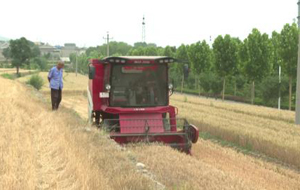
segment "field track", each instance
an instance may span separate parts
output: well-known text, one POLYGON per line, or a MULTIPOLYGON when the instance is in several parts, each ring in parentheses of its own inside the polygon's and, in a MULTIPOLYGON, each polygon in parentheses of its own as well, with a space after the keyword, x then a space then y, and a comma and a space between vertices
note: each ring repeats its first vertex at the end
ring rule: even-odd
POLYGON ((0 91, 1 95, 0 114, 0 189, 22 190, 41 189, 153 189, 157 186, 149 179, 137 171, 135 165, 130 159, 127 153, 121 151, 117 145, 94 129, 85 128, 86 123, 83 122, 74 115, 63 109, 57 112, 53 112, 35 96, 35 91, 26 88, 20 83, 6 79, 0 78, 0 91))
MULTIPOLYGON (((209 170, 220 170, 225 176, 244 184, 242 189, 253 187, 256 189, 267 189, 271 190, 278 189, 300 189, 300 174, 296 171, 282 167, 282 166, 238 153, 230 148, 226 148, 208 141, 203 140, 199 140, 199 142, 193 145, 192 151, 193 153, 192 157, 183 154, 178 158, 173 157, 178 157, 173 150, 168 150, 168 155, 165 154, 165 147, 153 146, 129 147, 129 149, 135 153, 140 161, 146 163, 159 177, 158 179, 167 185, 172 187, 176 182, 181 181, 182 187, 189 189, 193 187, 197 187, 197 189, 207 181, 212 180, 212 181, 216 180, 219 185, 217 186, 208 186, 216 183, 214 182, 204 185, 210 189, 217 189, 221 187, 225 189, 229 184, 220 183, 220 179, 216 174, 214 177, 210 176, 208 180, 203 174, 207 172, 203 172, 203 166, 209 167, 209 170), (174 173, 174 171, 186 171, 182 174, 174 173), (177 165, 171 164, 174 162, 179 164, 177 165), (187 171, 189 177, 185 176, 187 171)), ((86 109, 87 111, 86 97, 82 96, 65 96, 63 103, 66 106, 75 110, 82 118, 87 119, 86 109)), ((240 189, 236 187, 232 187, 232 189, 240 189)))
MULTIPOLYGON (((222 189, 300 189, 300 175, 297 171, 239 153, 230 148, 226 148, 206 140, 201 140, 193 146, 193 155, 189 156, 164 146, 158 145, 138 145, 126 147, 125 151, 99 131, 93 128, 86 128, 86 118, 87 102, 83 93, 67 93, 63 95, 62 109, 57 112, 51 112, 46 88, 40 93, 30 89, 18 82, 0 78, 0 91, 2 95, 0 99, 0 163, 5 163, 0 165, 0 189, 164 189, 222 189), (144 163, 147 171, 140 172, 135 166, 138 161, 144 163), (72 113, 71 109, 75 111, 83 120, 72 113)), ((184 103, 180 96, 178 101, 180 113, 184 113, 185 109, 180 107, 184 103)), ((72 92, 67 87, 65 91, 72 92)))

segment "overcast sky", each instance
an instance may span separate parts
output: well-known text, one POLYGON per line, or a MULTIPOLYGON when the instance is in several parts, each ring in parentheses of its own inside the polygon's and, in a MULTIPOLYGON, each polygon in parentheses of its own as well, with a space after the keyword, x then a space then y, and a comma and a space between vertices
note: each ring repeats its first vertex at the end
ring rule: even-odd
POLYGON ((123 41, 131 44, 142 40, 142 21, 143 15, 145 15, 146 25, 146 42, 151 43, 155 43, 160 46, 172 45, 173 46, 178 46, 182 43, 188 44, 196 42, 204 39, 209 41, 211 35, 213 40, 217 35, 231 34, 229 35, 243 39, 251 32, 254 27, 269 34, 274 30, 280 31, 285 23, 292 23, 297 16, 297 0, 109 0, 105 1, 97 0, 0 0, 0 36, 6 37, 12 39, 24 36, 29 40, 47 42, 53 45, 61 45, 72 42, 80 46, 94 46, 104 44, 103 38, 108 30, 114 41, 123 41))

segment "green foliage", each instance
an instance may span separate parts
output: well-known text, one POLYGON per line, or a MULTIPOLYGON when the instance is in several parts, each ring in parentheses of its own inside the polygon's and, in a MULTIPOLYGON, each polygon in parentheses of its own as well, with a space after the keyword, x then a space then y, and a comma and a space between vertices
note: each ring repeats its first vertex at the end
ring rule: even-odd
POLYGON ((31 56, 32 58, 39 57, 41 54, 39 47, 33 44, 31 44, 31 56))
POLYGON ((211 84, 213 79, 212 74, 208 72, 203 72, 205 73, 201 73, 200 76, 200 85, 205 92, 210 92, 211 88, 211 84))
MULTIPOLYGON (((115 54, 122 55, 126 55, 128 54, 130 49, 132 49, 132 46, 126 43, 122 42, 117 42, 113 41, 109 43, 110 55, 117 55, 115 54)), ((107 54, 107 44, 103 44, 103 45, 95 47, 91 47, 86 50, 86 53, 88 57, 95 58, 101 58, 106 56, 107 54)))
POLYGON ((237 89, 242 89, 246 83, 247 81, 247 80, 245 76, 240 74, 241 75, 236 75, 234 78, 236 85, 237 89))
MULTIPOLYGON (((275 78, 278 73, 278 67, 281 66, 283 73, 282 92, 283 100, 282 105, 287 105, 287 90, 286 77, 291 76, 295 78, 297 62, 298 34, 298 30, 296 24, 286 24, 280 33, 274 31, 270 39, 267 34, 261 34, 257 29, 253 29, 246 39, 242 41, 229 35, 222 36, 218 36, 215 40, 212 47, 204 41, 200 41, 189 45, 183 44, 178 47, 169 46, 163 47, 158 47, 154 44, 141 42, 137 42, 133 46, 122 42, 110 42, 110 55, 117 56, 127 55, 136 56, 167 56, 176 58, 184 63, 177 63, 169 64, 169 77, 175 88, 181 90, 181 86, 184 64, 188 64, 191 71, 188 78, 184 80, 183 91, 197 95, 200 93, 208 95, 214 94, 218 97, 222 90, 223 82, 226 78, 226 97, 245 102, 249 102, 249 98, 259 104, 265 105, 266 104, 274 106, 277 102, 278 94, 278 80, 275 78), (256 86, 252 85, 254 80, 256 86), (253 89, 251 94, 250 89, 253 89)), ((86 50, 86 54, 79 55, 77 59, 78 67, 78 71, 87 75, 88 69, 89 59, 94 58, 101 59, 106 56, 106 44, 103 45, 95 47, 91 47, 86 50)), ((37 67, 41 67, 40 62, 35 59, 30 58, 30 68, 37 67)), ((76 54, 71 54, 70 59, 73 64, 73 71, 75 70, 76 54)), ((291 88, 294 88, 296 82, 291 80, 291 88)), ((291 94, 292 99, 295 92, 291 94)), ((33 51, 32 45, 30 50, 33 51)))
POLYGON ((6 61, 11 58, 10 47, 8 47, 2 50, 4 51, 2 53, 6 60, 6 61))
POLYGON ((175 57, 176 51, 176 47, 166 46, 164 49, 164 53, 163 54, 164 56, 175 57))
POLYGON ((282 60, 280 54, 280 50, 281 44, 280 46, 281 40, 281 35, 275 31, 272 32, 271 45, 271 56, 270 60, 273 66, 271 72, 271 74, 277 74, 277 73, 279 66, 282 66, 282 60))
POLYGON ((10 56, 12 59, 12 64, 17 70, 17 74, 19 74, 19 69, 24 63, 28 64, 29 63, 29 59, 32 57, 32 53, 30 43, 26 38, 22 37, 22 38, 14 40, 10 40, 10 46, 9 44, 10 52, 10 56))
POLYGON ((210 92, 216 95, 220 94, 220 93, 222 90, 222 80, 219 76, 212 72, 205 72, 200 75, 200 85, 203 89, 205 92, 210 93, 210 92))
POLYGON ((281 92, 281 96, 286 96, 288 93, 288 86, 289 80, 288 82, 288 77, 282 77, 281 82, 281 84, 279 84, 279 77, 277 76, 269 76, 265 78, 264 79, 260 85, 260 90, 262 94, 262 97, 266 104, 267 103, 277 103, 277 100, 279 96, 279 88, 281 92))
POLYGON ((40 90, 44 84, 44 81, 42 77, 38 75, 32 75, 28 81, 26 83, 32 86, 38 90, 40 90))
POLYGON ((206 42, 205 40, 201 42, 200 41, 194 44, 193 44, 189 47, 188 56, 190 63, 191 61, 192 71, 198 75, 202 73, 202 72, 207 71, 211 68, 212 62, 212 52, 209 46, 206 42))
POLYGON ((135 43, 134 44, 134 48, 138 48, 143 47, 141 48, 147 47, 147 43, 145 42, 137 42, 135 43))
POLYGON ((211 77, 211 90, 213 94, 217 95, 221 93, 223 85, 222 84, 222 77, 221 79, 218 75, 212 74, 211 77))
POLYGON ((215 58, 214 65, 215 69, 219 76, 224 77, 229 75, 233 73, 235 70, 237 66, 238 60, 238 45, 236 41, 228 35, 225 35, 225 37, 219 36, 216 38, 213 44, 213 49, 215 58))
MULTIPOLYGON (((173 67, 174 71, 180 76, 184 75, 183 74, 183 70, 184 64, 188 64, 190 68, 190 65, 188 61, 188 47, 183 44, 182 44, 177 50, 175 54, 175 58, 180 62, 176 64, 172 64, 171 67, 173 67)), ((172 49, 170 48, 168 48, 169 50, 167 51, 172 51, 172 49)), ((167 47, 165 48, 167 49, 167 47)))
POLYGON ((33 58, 30 62, 30 67, 29 69, 35 70, 46 71, 48 70, 47 65, 47 59, 44 57, 37 57, 33 58))
POLYGON ((243 55, 243 59, 245 62, 245 72, 248 77, 250 81, 261 81, 264 77, 269 75, 272 67, 270 60, 270 55, 271 51, 270 42, 267 34, 261 34, 258 29, 253 29, 252 32, 244 42, 245 46, 242 48, 246 48, 242 50, 245 54, 243 55))
POLYGON ((1 77, 8 79, 12 79, 11 80, 15 79, 15 76, 11 75, 13 74, 3 73, 5 74, 1 74, 1 77))
POLYGON ((139 47, 135 49, 131 49, 129 52, 129 55, 134 56, 141 56, 145 55, 145 48, 143 47, 139 47))
POLYGON ((286 24, 282 30, 281 32, 279 53, 283 62, 284 69, 288 75, 289 76, 295 77, 296 76, 297 66, 298 44, 299 32, 296 24, 294 22, 292 25, 286 24))
POLYGON ((145 51, 145 55, 148 56, 157 56, 158 54, 157 49, 154 47, 146 47, 144 53, 145 51))

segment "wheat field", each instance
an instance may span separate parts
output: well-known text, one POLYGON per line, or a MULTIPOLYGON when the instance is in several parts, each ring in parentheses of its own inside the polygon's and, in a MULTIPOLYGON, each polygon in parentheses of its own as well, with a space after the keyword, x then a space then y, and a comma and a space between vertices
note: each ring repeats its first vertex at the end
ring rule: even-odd
MULTIPOLYGON (((86 91, 87 89, 88 78, 86 76, 79 74, 76 75, 75 73, 70 73, 64 72, 63 79, 64 84, 64 88, 63 90, 67 93, 76 94, 77 91, 79 94, 86 91)), ((43 92, 48 92, 49 90, 49 83, 47 77, 48 77, 48 73, 46 72, 41 72, 37 74, 42 77, 44 80, 44 84, 41 90, 43 92)), ((18 81, 25 82, 32 76, 30 75, 23 77, 17 79, 18 81)))
POLYGON ((87 128, 86 123, 79 119, 68 110, 62 109, 56 112, 52 112, 47 104, 42 102, 43 99, 38 99, 35 91, 25 88, 22 84, 6 79, 0 78, 0 91, 1 95, 0 114, 0 189, 96 189, 155 189, 155 184, 141 173, 137 172, 135 164, 125 152, 120 150, 120 147, 93 128, 87 128))
POLYGON ((300 127, 297 126, 290 122, 294 116, 294 112, 256 106, 236 104, 189 96, 186 98, 182 95, 176 94, 172 96, 172 104, 178 107, 180 111, 179 115, 188 119, 198 127, 202 131, 208 132, 212 134, 226 140, 265 154, 272 157, 300 168, 300 127))
MULTIPOLYGON (((29 158, 31 154, 36 154, 35 149, 27 151, 26 147, 31 147, 31 144, 38 144, 39 150, 48 162, 44 167, 27 164, 27 168, 32 168, 24 181, 32 181, 27 189, 271 189, 300 189, 300 176, 298 170, 294 170, 272 162, 242 154, 233 149, 224 147, 206 140, 201 140, 192 147, 193 156, 189 156, 165 146, 155 144, 151 145, 130 145, 125 148, 121 148, 99 131, 93 128, 86 128, 87 110, 87 101, 84 93, 77 93, 86 90, 87 78, 81 75, 76 77, 70 73, 64 75, 65 87, 63 91, 62 109, 54 113, 50 111, 48 83, 45 84, 41 94, 27 89, 14 81, 4 80, 9 83, 6 88, 17 86, 24 90, 16 90, 21 98, 29 101, 21 101, 17 104, 26 109, 29 104, 34 106, 28 114, 32 112, 31 117, 41 114, 48 115, 42 127, 33 127, 42 125, 29 120, 24 126, 30 125, 33 130, 22 135, 39 136, 34 143, 29 140, 25 149, 26 154, 22 152, 23 148, 14 149, 15 154, 27 155, 22 159, 24 163, 37 163, 42 162, 38 156, 29 158), (138 162, 145 163, 145 169, 138 171, 134 165, 138 162), (61 122, 57 127, 52 127, 54 118, 61 122), (44 103, 34 97, 37 95, 41 96, 44 103), (36 173, 40 167, 44 169, 38 175, 36 173), (34 177, 43 176, 41 180, 34 177), (55 155, 56 159, 49 158, 55 155)), ((238 134, 241 143, 252 143, 247 137, 265 138, 272 142, 277 137, 282 135, 286 138, 294 138, 291 142, 298 142, 297 129, 290 129, 290 120, 293 116, 293 112, 285 111, 279 112, 275 109, 237 104, 226 103, 193 97, 174 94, 171 99, 171 103, 179 108, 179 116, 184 117, 196 124, 202 131, 207 131, 215 135, 219 135, 226 140, 237 140, 228 138, 238 134), (265 124, 269 122, 278 123, 279 128, 272 128, 270 123, 268 128, 264 129, 265 124), (239 124, 237 126, 229 125, 233 123, 239 124), (284 129, 280 127, 286 125, 284 129)), ((13 181, 1 181, 4 171, 0 169, 0 184, 4 187, 9 184, 12 189, 16 184, 13 176, 22 170, 5 170, 5 177, 13 181)), ((294 147, 281 138, 279 143, 286 143, 281 147, 286 147, 285 151, 289 156, 288 147, 294 147)), ((10 164, 5 168, 15 168, 18 164, 16 159, 15 164, 10 164)), ((15 110, 17 105, 15 104, 10 106, 10 110, 15 110)), ((46 79, 47 73, 41 73, 40 75, 46 79)), ((22 82, 27 81, 23 77, 17 80, 22 82)), ((42 122, 37 117, 33 121, 42 122)), ((4 156, 7 160, 12 154, 4 156)), ((11 114, 5 116, 11 120, 11 114)), ((21 141, 20 138, 15 138, 16 142, 21 141)), ((273 146, 266 149, 271 151, 273 146)), ((13 137, 6 137, 7 140, 13 137)), ((9 121, 5 121, 7 126, 9 121)))
MULTIPOLYGON (((0 75, 5 74, 16 74, 16 69, 14 68, 0 68, 0 75)), ((30 70, 20 69, 19 72, 21 74, 29 74, 37 71, 33 70, 30 70)))

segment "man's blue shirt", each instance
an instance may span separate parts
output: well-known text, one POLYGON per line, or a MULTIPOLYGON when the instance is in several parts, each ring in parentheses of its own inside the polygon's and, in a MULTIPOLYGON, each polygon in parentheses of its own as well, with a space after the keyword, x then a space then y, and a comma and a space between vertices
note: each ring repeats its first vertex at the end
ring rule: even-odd
POLYGON ((49 72, 48 77, 50 80, 50 88, 52 89, 56 89, 56 90, 64 88, 63 87, 63 69, 58 70, 56 66, 54 66, 49 72))

